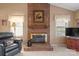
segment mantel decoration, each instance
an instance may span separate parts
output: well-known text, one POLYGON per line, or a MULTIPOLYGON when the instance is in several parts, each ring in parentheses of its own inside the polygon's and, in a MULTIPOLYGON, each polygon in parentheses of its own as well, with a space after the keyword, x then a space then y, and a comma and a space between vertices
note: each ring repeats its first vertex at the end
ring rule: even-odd
POLYGON ((33 22, 36 23, 44 23, 44 11, 42 10, 34 10, 33 13, 33 22))

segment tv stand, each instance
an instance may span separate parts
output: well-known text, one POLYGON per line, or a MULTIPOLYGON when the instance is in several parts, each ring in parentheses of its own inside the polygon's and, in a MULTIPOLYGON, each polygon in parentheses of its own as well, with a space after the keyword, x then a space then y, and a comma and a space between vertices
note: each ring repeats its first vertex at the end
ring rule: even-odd
POLYGON ((76 51, 79 51, 79 37, 76 37, 66 36, 66 42, 67 48, 72 49, 76 51))

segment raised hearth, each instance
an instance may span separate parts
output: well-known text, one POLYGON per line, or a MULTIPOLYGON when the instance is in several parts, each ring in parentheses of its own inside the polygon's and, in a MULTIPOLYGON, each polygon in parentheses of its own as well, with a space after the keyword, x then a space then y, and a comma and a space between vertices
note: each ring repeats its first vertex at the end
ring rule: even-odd
POLYGON ((53 51, 53 46, 52 48, 49 44, 45 43, 33 43, 31 47, 26 47, 25 45, 24 50, 25 51, 53 51))

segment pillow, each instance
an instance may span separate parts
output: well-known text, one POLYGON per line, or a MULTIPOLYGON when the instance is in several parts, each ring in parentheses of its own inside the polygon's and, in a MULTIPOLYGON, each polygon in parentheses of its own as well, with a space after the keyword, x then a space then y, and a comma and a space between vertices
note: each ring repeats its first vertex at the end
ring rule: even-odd
POLYGON ((13 44, 14 41, 12 40, 4 40, 4 44, 5 46, 9 46, 13 44))
POLYGON ((14 39, 13 38, 10 38, 6 39, 0 40, 0 44, 3 44, 5 47, 10 45, 14 43, 14 39))
POLYGON ((13 44, 13 40, 9 40, 6 42, 7 46, 8 46, 12 44, 13 44))

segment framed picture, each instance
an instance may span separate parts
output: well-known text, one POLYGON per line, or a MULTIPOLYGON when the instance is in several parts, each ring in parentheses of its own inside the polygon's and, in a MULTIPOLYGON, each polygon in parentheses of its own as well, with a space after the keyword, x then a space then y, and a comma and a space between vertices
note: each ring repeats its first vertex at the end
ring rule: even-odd
POLYGON ((33 22, 36 23, 44 23, 44 11, 42 10, 34 10, 33 13, 33 22))
POLYGON ((7 25, 7 20, 4 20, 3 18, 2 23, 3 27, 5 25, 7 25))

